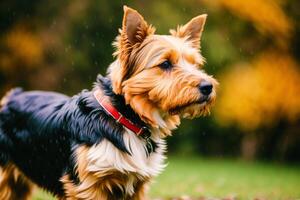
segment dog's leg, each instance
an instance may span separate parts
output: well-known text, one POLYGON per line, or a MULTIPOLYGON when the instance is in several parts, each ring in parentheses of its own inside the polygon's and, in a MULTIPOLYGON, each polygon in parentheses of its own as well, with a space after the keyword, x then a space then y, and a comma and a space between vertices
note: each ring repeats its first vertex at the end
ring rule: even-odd
POLYGON ((136 187, 136 189, 135 193, 131 199, 136 200, 148 200, 147 196, 146 195, 146 194, 148 190, 148 182, 139 182, 136 187))
POLYGON ((65 197, 60 197, 59 200, 115 200, 115 198, 109 195, 110 193, 109 191, 102 189, 105 188, 102 183, 97 183, 97 179, 95 179, 92 177, 87 177, 87 179, 79 184, 80 185, 75 185, 70 179, 68 175, 66 175, 61 178, 61 180, 64 186, 65 193, 65 197))
POLYGON ((29 200, 32 191, 33 185, 14 165, 10 164, 7 165, 1 168, 0 177, 0 199, 3 200, 29 200))

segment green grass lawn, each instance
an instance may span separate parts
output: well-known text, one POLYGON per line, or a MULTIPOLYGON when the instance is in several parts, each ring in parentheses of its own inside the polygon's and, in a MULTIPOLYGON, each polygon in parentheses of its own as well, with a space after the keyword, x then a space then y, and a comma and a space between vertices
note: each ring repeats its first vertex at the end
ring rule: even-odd
MULTIPOLYGON (((213 197, 220 198, 235 197, 238 199, 254 199, 254 198, 275 200, 280 199, 300 199, 300 166, 285 166, 276 164, 258 163, 251 163, 239 161, 218 159, 184 158, 179 158, 171 157, 168 161, 168 165, 165 171, 156 179, 151 188, 150 195, 153 197, 164 197, 164 198, 187 195, 194 197, 213 197)), ((34 200, 49 200, 54 199, 39 190, 35 196, 34 200)))

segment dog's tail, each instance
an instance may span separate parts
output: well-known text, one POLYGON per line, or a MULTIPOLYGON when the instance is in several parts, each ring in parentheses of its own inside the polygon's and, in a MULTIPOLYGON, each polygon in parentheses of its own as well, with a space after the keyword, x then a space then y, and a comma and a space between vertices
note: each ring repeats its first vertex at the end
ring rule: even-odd
POLYGON ((21 88, 16 88, 12 89, 4 95, 4 96, 0 101, 0 109, 4 107, 5 107, 5 106, 11 97, 19 94, 23 92, 23 89, 21 88))

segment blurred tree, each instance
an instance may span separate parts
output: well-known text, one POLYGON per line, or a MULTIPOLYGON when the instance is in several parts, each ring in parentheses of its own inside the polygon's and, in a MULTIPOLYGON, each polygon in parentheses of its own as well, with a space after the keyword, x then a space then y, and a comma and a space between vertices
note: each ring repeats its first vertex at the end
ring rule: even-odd
MULTIPOLYGON (((223 125, 230 125, 235 124, 244 132, 248 134, 253 134, 258 133, 255 138, 253 135, 246 135, 242 148, 242 153, 248 158, 253 158, 260 147, 256 145, 265 145, 263 140, 271 138, 274 131, 273 128, 279 124, 284 122, 285 125, 280 127, 280 135, 276 136, 276 140, 281 140, 282 135, 290 128, 297 126, 300 119, 300 83, 299 85, 300 76, 299 67, 293 59, 288 55, 276 53, 270 51, 255 59, 253 64, 237 64, 229 72, 225 74, 221 80, 223 84, 222 91, 216 110, 218 122, 223 125)), ((276 148, 274 146, 270 148, 276 148)))
POLYGON ((280 1, 250 1, 222 0, 220 4, 233 13, 250 22, 266 40, 270 40, 275 42, 270 43, 260 50, 250 63, 242 63, 234 64, 227 73, 225 73, 221 79, 222 89, 222 93, 216 109, 217 121, 223 125, 234 125, 240 128, 245 134, 241 144, 241 150, 244 157, 248 159, 252 159, 256 156, 271 157, 278 153, 282 157, 286 156, 288 150, 287 146, 293 147, 296 144, 290 141, 300 141, 300 136, 290 129, 299 128, 300 114, 300 90, 299 81, 300 79, 299 66, 289 51, 292 47, 290 41, 294 32, 293 22, 287 16, 284 11, 280 1), (287 137, 294 138, 287 143, 287 137), (285 136, 289 133, 293 133, 287 136, 285 136))
POLYGON ((215 74, 221 81, 220 89, 221 95, 217 101, 216 116, 196 119, 192 121, 183 121, 182 125, 168 141, 171 152, 192 153, 200 153, 204 155, 239 155, 241 145, 243 153, 248 152, 250 156, 256 154, 268 157, 275 155, 284 158, 288 155, 293 158, 300 160, 299 151, 299 111, 298 88, 299 82, 300 40, 298 36, 300 30, 299 9, 300 3, 296 0, 268 0, 264 1, 254 0, 219 0, 215 1, 205 0, 136 1, 76 0, 71 1, 47 0, 40 1, 10 0, 2 0, 0 5, 0 95, 11 87, 21 86, 27 89, 38 89, 59 91, 72 95, 85 88, 90 88, 98 72, 105 74, 106 69, 113 59, 112 54, 114 50, 111 45, 121 26, 123 12, 122 6, 126 4, 135 8, 143 14, 148 22, 156 26, 158 34, 167 34, 170 29, 185 23, 191 18, 203 13, 208 13, 208 18, 201 43, 201 50, 207 61, 205 69, 209 74, 215 74), (223 124, 230 125, 224 128, 223 124), (258 145, 264 145, 263 149, 258 145))
POLYGON ((287 47, 288 43, 287 42, 291 35, 293 29, 293 25, 291 21, 284 11, 281 4, 284 2, 277 0, 263 0, 265 1, 257 0, 247 0, 243 1, 237 0, 220 0, 220 4, 230 11, 232 13, 252 23, 253 25, 259 32, 268 37, 274 37, 275 41, 282 47, 287 47))
POLYGON ((23 83, 26 82, 27 77, 23 74, 29 73, 35 68, 43 62, 43 48, 41 43, 37 36, 29 31, 24 27, 18 25, 12 28, 3 38, 2 47, 0 53, 0 69, 3 73, 10 84, 12 84, 16 80, 22 81, 23 83))
POLYGON ((300 115, 300 87, 299 83, 300 77, 299 67, 292 58, 286 55, 275 53, 270 51, 257 58, 252 65, 246 64, 244 63, 238 64, 228 73, 224 75, 222 81, 224 84, 222 90, 223 94, 216 110, 220 123, 226 124, 235 123, 243 130, 254 130, 262 126, 267 127, 273 126, 281 117, 292 123, 296 122, 300 115))

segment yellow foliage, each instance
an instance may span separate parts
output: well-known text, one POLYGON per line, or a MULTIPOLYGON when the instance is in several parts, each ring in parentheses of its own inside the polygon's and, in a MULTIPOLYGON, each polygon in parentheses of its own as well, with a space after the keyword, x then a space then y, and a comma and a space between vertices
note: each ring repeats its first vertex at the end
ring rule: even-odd
POLYGON ((3 45, 6 50, 0 57, 0 64, 4 69, 11 70, 19 65, 23 67, 34 67, 41 63, 43 56, 43 50, 41 42, 37 36, 21 27, 16 27, 6 34, 3 40, 3 45))
POLYGON ((240 64, 233 67, 233 70, 226 74, 221 79, 221 94, 217 102, 216 109, 216 115, 217 119, 220 124, 227 125, 235 123, 241 128, 245 130, 253 130, 260 127, 270 127, 275 124, 278 120, 283 118, 290 122, 293 122, 300 118, 300 76, 299 67, 293 59, 287 55, 283 55, 277 52, 270 52, 261 55, 251 66, 244 64, 240 64))
POLYGON ((292 23, 286 15, 280 6, 279 2, 274 0, 220 0, 221 5, 223 6, 234 14, 240 17, 250 21, 261 33, 265 33, 273 35, 282 45, 291 35, 293 27, 292 23))

